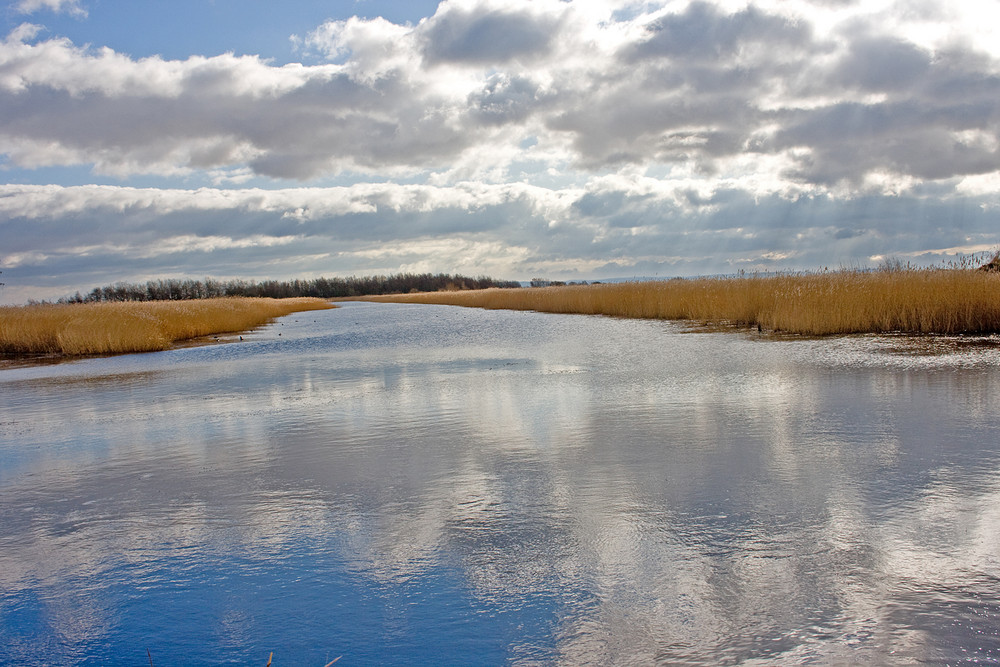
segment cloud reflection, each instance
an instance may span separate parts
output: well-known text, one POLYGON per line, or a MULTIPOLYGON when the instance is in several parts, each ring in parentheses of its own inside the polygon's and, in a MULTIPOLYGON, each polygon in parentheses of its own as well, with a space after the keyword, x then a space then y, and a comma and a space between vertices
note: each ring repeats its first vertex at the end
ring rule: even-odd
MULTIPOLYGON (((663 323, 434 308, 419 312, 448 321, 432 335, 413 324, 414 308, 348 306, 350 318, 287 334, 296 351, 231 358, 222 347, 190 352, 192 362, 131 381, 21 381, 0 386, 20 407, 44 400, 46 409, 25 413, 8 446, 28 460, 0 485, 0 608, 11 615, 37 593, 50 627, 0 656, 43 650, 46 632, 58 632, 67 647, 114 641, 135 620, 121 610, 138 597, 208 598, 196 616, 232 646, 285 614, 309 616, 331 606, 341 609, 338 632, 361 633, 369 603, 385 613, 365 642, 394 642, 386 618, 411 628, 442 587, 459 592, 450 612, 501 643, 511 660, 599 664, 886 661, 996 655, 1000 640, 988 622, 1000 607, 995 581, 1000 574, 1000 470, 997 465, 995 372, 984 366, 945 372, 928 360, 922 368, 883 351, 869 339, 763 342, 737 334, 681 334, 663 323), (389 346, 331 347, 331 327, 364 327, 378 340, 380 325, 410 327, 389 346), (273 611, 254 603, 286 589, 296 593, 273 611), (49 440, 64 441, 58 462, 36 453, 49 440), (496 632, 505 618, 521 631, 496 632)), ((306 620, 305 631, 326 637, 317 620, 306 620)))

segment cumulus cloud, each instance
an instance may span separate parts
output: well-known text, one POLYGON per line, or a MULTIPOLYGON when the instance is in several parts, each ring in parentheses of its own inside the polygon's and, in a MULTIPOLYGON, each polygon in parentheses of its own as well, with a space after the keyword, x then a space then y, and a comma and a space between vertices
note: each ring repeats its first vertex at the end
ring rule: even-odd
POLYGON ((470 3, 444 2, 431 20, 425 22, 418 31, 424 55, 431 64, 442 62, 494 66, 516 60, 527 61, 550 53, 554 42, 559 39, 559 15, 544 10, 551 7, 552 3, 510 3, 498 7, 489 2, 470 3))
POLYGON ((715 5, 702 1, 692 3, 680 14, 669 13, 651 22, 646 26, 646 34, 635 42, 626 44, 623 51, 629 61, 637 62, 660 57, 706 62, 715 67, 737 59, 760 60, 774 56, 775 47, 798 49, 809 44, 810 32, 807 25, 783 16, 768 14, 751 5, 735 13, 729 13, 715 5))
POLYGON ((470 93, 468 100, 474 119, 485 125, 502 125, 515 124, 527 120, 545 95, 539 84, 526 76, 516 75, 497 74, 490 77, 480 89, 470 93))
POLYGON ((60 265, 81 282, 108 282, 79 269, 102 262, 123 279, 164 271, 201 273, 207 255, 222 274, 277 277, 302 272, 344 273, 435 266, 444 271, 483 262, 506 277, 588 277, 725 272, 741 268, 810 268, 890 254, 940 261, 944 248, 979 248, 994 241, 1000 157, 1000 53, 975 13, 948 3, 827 3, 793 0, 666 2, 449 0, 416 25, 356 17, 326 22, 296 41, 304 61, 278 67, 258 56, 131 57, 100 46, 81 45, 24 23, 0 42, 0 167, 11 170, 77 166, 119 179, 150 173, 183 185, 255 182, 271 188, 141 189, 125 187, 4 186, 0 199, 4 259, 40 283, 52 282, 60 265))
POLYGON ((105 48, 82 47, 60 38, 42 39, 28 26, 14 30, 0 46, 0 151, 13 166, 92 165, 98 172, 126 176, 133 173, 184 174, 213 169, 275 178, 307 180, 341 173, 396 174, 442 173, 487 151, 502 157, 493 179, 521 158, 526 140, 552 163, 538 166, 590 170, 661 165, 711 175, 738 168, 746 175, 782 166, 776 175, 790 182, 819 185, 862 184, 871 173, 887 173, 931 180, 994 172, 1000 167, 997 143, 998 58, 954 40, 932 48, 906 36, 906 14, 898 11, 892 34, 851 5, 843 6, 835 27, 815 25, 806 13, 782 11, 782 5, 749 5, 734 11, 723 4, 696 1, 679 8, 649 4, 626 14, 580 2, 483 0, 451 0, 417 25, 398 25, 380 18, 330 21, 302 40, 302 45, 328 62, 277 67, 257 57, 225 55, 182 60, 134 59, 105 48))

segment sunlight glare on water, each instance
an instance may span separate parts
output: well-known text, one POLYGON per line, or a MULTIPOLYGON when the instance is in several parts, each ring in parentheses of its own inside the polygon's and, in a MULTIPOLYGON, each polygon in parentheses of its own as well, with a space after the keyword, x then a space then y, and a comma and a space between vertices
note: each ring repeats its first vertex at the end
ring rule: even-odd
POLYGON ((335 310, 295 314, 232 343, 0 371, 0 664, 139 664, 150 654, 157 664, 264 664, 273 650, 276 664, 384 664, 443 663, 641 664, 948 663, 1000 660, 1000 349, 994 339, 878 337, 776 340, 739 332, 689 333, 674 323, 428 306, 348 303, 335 310))

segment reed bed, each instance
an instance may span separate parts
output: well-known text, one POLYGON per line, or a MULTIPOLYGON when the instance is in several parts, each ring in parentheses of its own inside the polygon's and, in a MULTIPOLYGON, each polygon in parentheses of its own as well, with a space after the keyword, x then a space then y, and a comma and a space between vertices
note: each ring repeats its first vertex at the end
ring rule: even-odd
POLYGON ((58 304, 0 307, 0 352, 9 355, 55 354, 68 356, 129 353, 163 350, 180 341, 211 335, 245 331, 262 325, 276 318, 295 312, 334 307, 325 300, 312 298, 273 299, 232 297, 205 300, 58 304))
POLYGON ((596 314, 621 317, 684 320, 702 325, 756 327, 771 331, 807 335, 898 332, 948 334, 982 334, 1000 332, 1000 274, 980 271, 951 269, 912 269, 897 271, 861 271, 849 270, 811 274, 771 274, 726 278, 712 278, 513 289, 496 289, 373 297, 369 300, 445 304, 497 309, 533 310, 542 312, 596 314))

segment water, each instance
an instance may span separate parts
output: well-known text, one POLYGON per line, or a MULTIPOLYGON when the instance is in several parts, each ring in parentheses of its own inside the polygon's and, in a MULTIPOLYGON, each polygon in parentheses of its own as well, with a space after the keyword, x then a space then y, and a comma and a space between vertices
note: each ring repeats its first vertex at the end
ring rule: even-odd
POLYGON ((896 664, 1000 662, 1000 349, 992 339, 873 337, 772 341, 741 333, 688 333, 671 323, 407 305, 349 303, 333 311, 299 313, 229 344, 0 371, 0 664, 240 664, 311 665, 340 664, 896 664))

